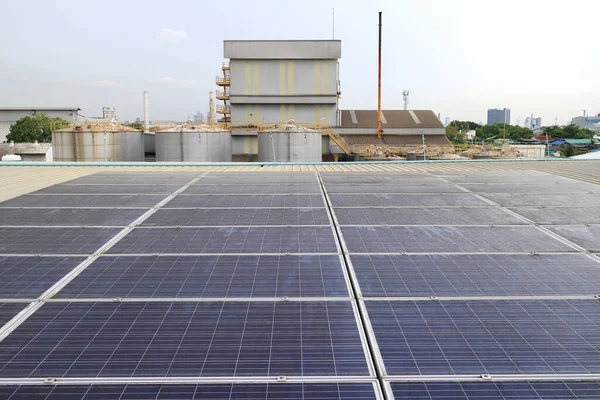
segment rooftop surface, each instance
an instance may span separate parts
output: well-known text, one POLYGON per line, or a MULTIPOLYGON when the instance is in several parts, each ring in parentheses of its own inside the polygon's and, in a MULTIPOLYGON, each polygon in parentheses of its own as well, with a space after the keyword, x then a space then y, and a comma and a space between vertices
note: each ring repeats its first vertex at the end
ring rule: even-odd
POLYGON ((0 166, 0 257, 0 398, 147 399, 495 399, 600 398, 600 244, 600 162, 474 162, 203 166, 0 166))

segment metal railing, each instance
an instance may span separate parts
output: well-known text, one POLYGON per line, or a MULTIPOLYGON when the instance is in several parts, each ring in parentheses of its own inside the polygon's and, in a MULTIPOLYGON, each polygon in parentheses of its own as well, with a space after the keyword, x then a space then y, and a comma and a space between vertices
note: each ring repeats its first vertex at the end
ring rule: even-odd
POLYGON ((217 90, 216 93, 216 98, 220 100, 225 100, 229 99, 230 95, 228 90, 222 91, 217 90))
POLYGON ((230 63, 228 62, 222 62, 222 69, 225 70, 229 70, 230 68, 230 63))
POLYGON ((226 114, 230 114, 231 110, 229 105, 224 105, 218 104, 216 107, 216 112, 219 113, 226 114))
POLYGON ((230 76, 217 75, 216 78, 216 83, 219 84, 230 84, 230 76))

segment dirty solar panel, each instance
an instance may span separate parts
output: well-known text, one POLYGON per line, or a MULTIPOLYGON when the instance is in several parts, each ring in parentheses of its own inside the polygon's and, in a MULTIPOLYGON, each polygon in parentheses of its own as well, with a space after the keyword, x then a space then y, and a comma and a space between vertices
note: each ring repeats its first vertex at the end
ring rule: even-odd
POLYGON ((0 253, 7 254, 88 254, 93 253, 101 247, 119 232, 121 228, 44 228, 40 229, 34 228, 0 228, 0 253))

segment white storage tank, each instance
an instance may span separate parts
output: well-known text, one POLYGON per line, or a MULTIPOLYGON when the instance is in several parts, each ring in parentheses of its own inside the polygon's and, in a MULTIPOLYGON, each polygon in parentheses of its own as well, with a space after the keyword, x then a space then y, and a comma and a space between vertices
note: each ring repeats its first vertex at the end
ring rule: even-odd
POLYGON ((320 132, 299 126, 290 121, 292 123, 284 125, 278 125, 267 131, 262 131, 258 133, 258 162, 322 162, 322 136, 320 132))
POLYGON ((232 143, 231 132, 213 128, 206 126, 182 126, 155 132, 156 152, 156 162, 231 162, 232 158, 232 143))
POLYGON ((53 131, 52 140, 54 156, 54 161, 104 162, 144 162, 144 145, 143 132, 114 123, 100 125, 86 122, 81 125, 53 131))

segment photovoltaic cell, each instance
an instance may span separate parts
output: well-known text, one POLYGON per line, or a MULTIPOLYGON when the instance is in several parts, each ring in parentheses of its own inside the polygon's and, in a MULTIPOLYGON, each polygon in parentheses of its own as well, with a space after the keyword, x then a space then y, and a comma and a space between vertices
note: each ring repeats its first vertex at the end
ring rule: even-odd
POLYGON ((600 186, 583 183, 530 183, 505 183, 461 184, 461 186, 477 193, 506 193, 517 194, 521 193, 536 194, 554 194, 561 193, 568 194, 581 193, 600 192, 600 186))
POLYGON ((346 226, 341 229, 350 253, 390 253, 411 252, 424 253, 467 252, 471 253, 494 252, 566 252, 575 250, 531 226, 461 227, 438 227, 434 226, 418 227, 352 227, 346 226))
POLYGON ((93 253, 101 247, 121 230, 120 228, 0 228, 0 253, 9 254, 86 254, 93 253))
POLYGON ((367 310, 388 375, 516 374, 587 374, 600 372, 600 303, 596 300, 504 300, 492 301, 367 301, 367 310))
POLYGON ((107 184, 101 185, 97 184, 87 185, 59 184, 34 192, 34 194, 97 194, 101 195, 106 194, 171 194, 183 186, 184 185, 145 185, 123 184, 116 185, 114 184, 107 184))
POLYGON ((0 203, 0 207, 45 207, 49 208, 64 207, 153 207, 167 197, 166 193, 161 195, 24 195, 0 203))
POLYGON ((179 195, 167 203, 164 208, 206 207, 226 208, 233 207, 246 207, 250 208, 261 207, 267 208, 272 207, 326 207, 322 195, 317 195, 179 195))
POLYGON ((596 252, 600 252, 600 244, 599 240, 600 236, 600 225, 593 225, 589 226, 579 225, 571 225, 569 226, 548 226, 547 228, 574 243, 584 248, 589 251, 596 252))
POLYGON ((187 194, 310 194, 314 194, 321 193, 321 189, 316 181, 312 184, 288 184, 284 183, 259 185, 247 185, 233 184, 227 185, 215 184, 211 185, 203 184, 192 185, 182 193, 187 194))
POLYGON ((415 193, 464 193, 462 190, 452 185, 440 181, 436 184, 426 185, 422 184, 418 185, 414 184, 404 184, 400 182, 396 184, 364 185, 354 184, 326 184, 326 189, 329 194, 337 194, 341 193, 350 194, 363 194, 386 193, 394 194, 415 193))
POLYGON ((376 174, 356 172, 348 173, 347 172, 339 173, 321 172, 320 174, 324 183, 328 186, 332 184, 368 185, 389 184, 432 185, 446 183, 441 179, 425 173, 413 172, 386 172, 380 171, 376 174))
POLYGON ((139 298, 160 297, 211 297, 215 298, 234 297, 323 297, 328 296, 350 297, 341 265, 339 256, 321 256, 305 255, 300 256, 193 256, 101 257, 87 268, 54 297, 61 298, 98 298, 135 297, 139 298))
POLYGON ((134 385, 64 385, 50 386, 46 385, 30 386, 0 386, 0 398, 4 399, 55 400, 192 400, 376 400, 372 383, 295 383, 275 384, 255 383, 253 384, 213 384, 197 385, 189 384, 183 385, 179 384, 167 385, 154 384, 134 385))
POLYGON ((180 254, 211 253, 215 254, 228 253, 337 253, 333 234, 330 227, 261 227, 243 228, 230 227, 226 228, 136 228, 112 247, 107 253, 112 254, 128 254, 163 253, 180 254))
POLYGON ((479 225, 494 224, 498 225, 509 224, 526 224, 523 221, 503 211, 497 207, 481 207, 476 208, 364 208, 360 209, 354 208, 335 208, 334 211, 340 225, 454 225, 479 225))
POLYGON ((579 207, 597 207, 600 202, 600 193, 579 193, 575 196, 568 193, 554 194, 525 194, 495 193, 491 194, 487 193, 485 197, 505 207, 519 207, 523 206, 548 207, 556 206, 579 207))
POLYGON ((600 207, 517 207, 510 209, 513 211, 539 224, 556 225, 583 224, 600 224, 600 207))
POLYGON ((0 257, 0 298, 36 298, 43 293, 57 282, 65 275, 83 261, 84 257, 0 257))
POLYGON ((3 326, 24 309, 29 303, 0 303, 0 328, 3 326))
POLYGON ((200 176, 200 172, 183 172, 179 171, 175 172, 147 173, 133 173, 129 171, 127 172, 106 174, 100 173, 79 178, 66 182, 68 184, 97 184, 101 185, 112 184, 145 184, 149 185, 166 184, 171 185, 178 184, 182 186, 187 183, 200 176))
POLYGON ((5 378, 14 377, 140 377, 191 376, 203 377, 330 376, 366 376, 370 375, 351 302, 280 302, 215 302, 87 303, 47 303, 18 327, 0 343, 0 375, 5 378))
POLYGON ((594 295, 600 292, 600 263, 584 255, 415 255, 390 256, 386 255, 353 255, 351 259, 363 296, 407 297, 452 296, 531 296, 594 295))
POLYGON ((419 400, 506 400, 516 399, 521 400, 536 400, 559 399, 565 400, 600 399, 600 381, 501 381, 498 382, 391 382, 391 388, 396 399, 419 400))
POLYGON ((258 208, 252 209, 245 209, 160 209, 142 224, 149 226, 224 226, 247 225, 331 225, 325 208, 294 208, 288 209, 284 208, 272 209, 258 208))
POLYGON ((24 209, 3 209, 0 213, 0 225, 25 226, 75 226, 79 225, 96 226, 126 226, 138 218, 148 210, 144 209, 85 209, 77 208, 67 209, 40 208, 24 209))
POLYGON ((490 206, 486 202, 470 194, 463 194, 430 195, 418 194, 413 195, 403 194, 382 194, 360 195, 353 195, 349 194, 343 195, 339 195, 333 194, 329 196, 334 207, 341 207, 345 206, 354 207, 367 207, 372 206, 393 207, 412 206, 410 207, 455 206, 490 206))

